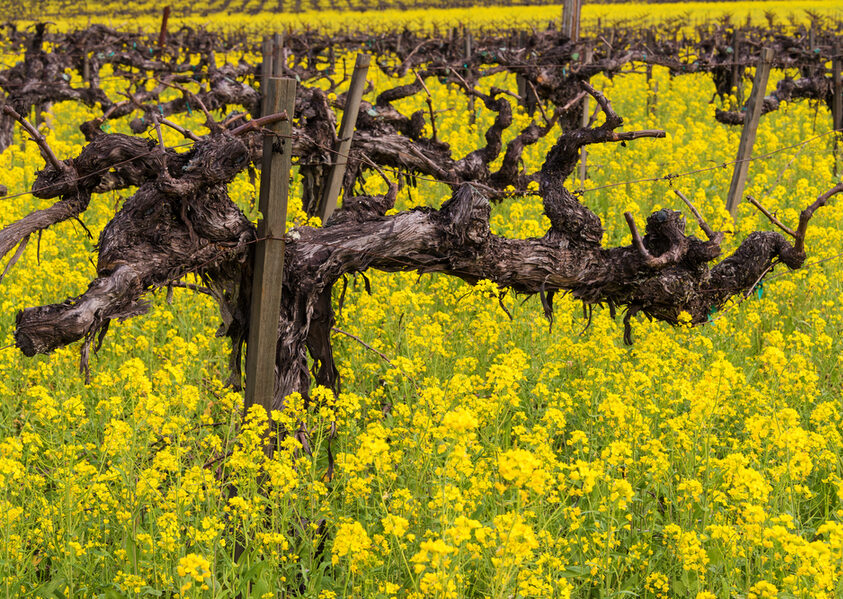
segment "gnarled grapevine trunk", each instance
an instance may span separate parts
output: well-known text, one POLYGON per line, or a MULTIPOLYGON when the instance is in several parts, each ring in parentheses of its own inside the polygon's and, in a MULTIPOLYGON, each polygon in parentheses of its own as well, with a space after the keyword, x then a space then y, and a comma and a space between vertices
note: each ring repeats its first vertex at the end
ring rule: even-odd
MULTIPOLYGON (((753 232, 732 255, 711 268, 710 262, 720 255, 721 234, 711 230, 690 205, 708 239, 686 236, 683 214, 666 208, 649 216, 643 237, 627 213, 633 241, 629 246, 603 248, 601 220, 562 185, 584 145, 663 136, 661 131, 617 132, 622 122, 603 95, 583 83, 583 89, 594 96, 607 118, 601 127, 574 129, 559 136, 538 174, 539 190, 551 227, 543 237, 515 240, 493 234, 489 226, 490 206, 484 186, 462 181, 439 209, 417 208, 388 216, 398 189, 392 182, 386 195, 350 197, 321 228, 301 227, 288 231, 276 358, 275 406, 293 391, 307 395, 311 381, 307 353, 315 359, 315 381, 335 388, 339 381, 329 336, 334 319, 330 290, 343 275, 367 270, 441 272, 473 283, 485 278, 522 294, 540 294, 546 314, 551 317, 553 293, 564 290, 587 304, 606 304, 612 312, 625 308, 625 337, 629 342, 629 318, 640 312, 675 325, 684 310, 698 324, 733 295, 750 290, 777 261, 796 269, 805 261, 804 235, 813 213, 843 187, 837 185, 802 212, 793 247, 779 232, 753 232)), ((198 140, 190 151, 179 155, 145 139, 98 133, 76 158, 59 162, 40 137, 35 136, 49 162, 33 186, 38 197, 60 197, 53 207, 32 214, 0 231, 0 251, 7 253, 30 234, 83 212, 94 190, 139 186, 101 233, 96 278, 83 294, 53 305, 27 308, 18 314, 15 340, 26 356, 46 352, 83 338, 83 367, 92 341, 103 336, 110 320, 143 313, 145 292, 172 284, 190 272, 202 278, 219 304, 224 322, 222 329, 232 340, 232 384, 239 384, 241 350, 247 335, 251 286, 250 251, 255 229, 226 194, 227 183, 250 163, 257 133, 251 123, 231 131, 212 123, 212 133, 198 140)), ((453 167, 485 177, 488 156, 501 150, 498 133, 487 134, 488 145, 453 167)), ((496 102, 494 94, 482 98, 489 104, 496 102)), ((500 104, 499 119, 508 114, 500 104)))

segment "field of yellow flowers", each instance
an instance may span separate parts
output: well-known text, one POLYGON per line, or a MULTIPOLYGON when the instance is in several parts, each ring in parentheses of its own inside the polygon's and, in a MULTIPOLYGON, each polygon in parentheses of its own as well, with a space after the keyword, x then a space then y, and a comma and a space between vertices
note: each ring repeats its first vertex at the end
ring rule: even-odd
MULTIPOLYGON (((479 29, 546 27, 548 21, 561 18, 561 4, 493 0, 476 3, 435 0, 350 0, 343 2, 328 0, 293 1, 289 0, 171 0, 163 4, 171 5, 171 23, 175 25, 202 26, 225 31, 247 31, 264 34, 289 29, 317 29, 329 32, 362 30, 374 33, 400 28, 415 31, 447 30, 452 27, 467 25, 479 29), (525 4, 506 8, 500 4, 525 4)), ((670 19, 679 19, 685 22, 691 32, 693 24, 727 18, 739 23, 750 19, 763 23, 769 14, 779 21, 802 23, 809 22, 809 14, 839 17, 843 10, 843 0, 764 0, 672 2, 654 4, 644 1, 616 3, 595 3, 585 0, 581 17, 583 26, 622 20, 645 24, 657 23, 670 19)), ((156 0, 139 0, 129 3, 117 0, 13 0, 13 7, 18 1, 17 18, 35 20, 49 18, 62 29, 84 27, 93 19, 119 29, 144 29, 153 31, 160 26, 162 3, 156 0)))
MULTIPOLYGON (((344 391, 314 390, 322 409, 303 415, 313 435, 309 457, 292 437, 268 460, 260 441, 269 419, 258 407, 242 419, 242 396, 225 388, 227 348, 214 334, 220 320, 210 299, 183 289, 156 296, 150 314, 113 325, 86 386, 78 372, 77 346, 27 360, 12 345, 16 310, 80 294, 96 272, 90 260, 96 236, 122 197, 97 195, 83 218, 94 239, 72 220, 44 233, 2 282, 0 375, 0 593, 6 597, 308 597, 312 598, 613 597, 724 599, 834 598, 843 596, 843 340, 843 227, 840 203, 817 213, 808 235, 808 267, 795 273, 778 269, 745 301, 735 302, 696 329, 635 320, 633 347, 622 345, 622 325, 598 309, 587 328, 580 304, 559 298, 551 331, 536 298, 504 297, 490 284, 468 285, 450 277, 370 273, 371 294, 361 281, 351 281, 336 328, 362 339, 383 357, 342 333, 335 337, 344 391), (334 476, 327 479, 330 422, 337 421, 334 476)), ((710 76, 675 77, 657 67, 649 84, 642 73, 595 79, 630 128, 663 128, 667 139, 591 148, 583 201, 603 217, 608 246, 630 241, 621 213, 631 211, 638 220, 661 206, 679 208, 670 185, 687 193, 711 224, 728 232, 727 251, 750 231, 771 226, 746 203, 734 223, 722 207, 732 170, 720 168, 667 181, 605 185, 703 169, 734 159, 740 132, 714 122, 710 76)), ((756 145, 747 191, 792 225, 800 209, 834 182, 827 107, 802 102, 763 117, 756 145)), ((430 90, 442 112, 437 131, 459 153, 477 148, 492 117, 484 113, 469 127, 461 94, 434 84, 430 90)), ((509 198, 492 209, 494 232, 519 237, 541 235, 547 227, 538 197, 509 198)), ((46 113, 44 130, 59 157, 74 156, 83 144, 76 124, 97 114, 67 102, 46 113)), ((34 144, 22 139, 0 156, 0 172, 10 194, 28 189, 42 161, 34 144)), ((400 193, 399 206, 438 205, 449 195, 439 184, 422 181, 400 193)), ((3 200, 2 227, 42 204, 29 195, 3 200)), ((248 211, 256 191, 245 175, 231 186, 232 195, 248 211)), ((302 418, 301 398, 290 397, 278 425, 302 418)), ((553 141, 550 136, 524 154, 533 171, 553 141)), ((303 212, 292 207, 289 226, 303 223, 303 212)), ((512 80, 487 78, 482 85, 516 85, 512 80)), ((405 108, 423 107, 423 98, 408 98, 405 108)), ((515 130, 530 122, 518 108, 515 130)), ((384 76, 372 71, 375 91, 384 76)), ((785 73, 773 72, 770 87, 785 73)))

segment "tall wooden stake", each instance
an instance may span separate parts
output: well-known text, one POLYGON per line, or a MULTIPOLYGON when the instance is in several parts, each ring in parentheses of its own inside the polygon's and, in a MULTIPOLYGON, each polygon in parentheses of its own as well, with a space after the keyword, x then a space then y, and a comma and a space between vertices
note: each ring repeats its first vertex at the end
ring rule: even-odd
MULTIPOLYGON (((470 30, 466 28, 465 33, 464 57, 466 68, 464 72, 467 75, 469 71, 468 66, 472 58, 472 54, 473 50, 472 45, 472 39, 470 30)), ((469 125, 476 125, 476 108, 475 97, 473 94, 469 94, 467 105, 469 114, 469 125)))
MULTIPOLYGON (((580 150, 581 156, 580 155, 579 175, 581 188, 585 189, 585 181, 587 177, 587 146, 583 145, 580 150)), ((581 123, 581 127, 584 128, 588 126, 590 115, 590 96, 586 95, 583 100, 581 123)), ((587 65, 591 62, 593 54, 593 49, 589 43, 584 51, 583 64, 587 65)))
POLYGON ((348 158, 360 105, 366 82, 366 77, 370 63, 370 55, 359 53, 357 57, 348 92, 341 122, 338 147, 336 149, 319 210, 319 215, 324 223, 336 209, 348 158))
POLYGON ((752 91, 746 109, 744 125, 726 206, 731 215, 735 216, 739 202, 744 190, 751 155, 756 135, 770 70, 770 65, 773 55, 773 50, 769 48, 762 48, 754 79, 752 91))
POLYGON ((832 63, 833 89, 833 102, 832 106, 833 128, 835 130, 833 151, 834 159, 834 168, 833 172, 835 177, 839 174, 839 140, 841 128, 843 128, 843 96, 841 92, 841 67, 840 45, 839 42, 835 42, 834 47, 832 63))
MULTIPOLYGON (((527 81, 519 69, 516 73, 516 81, 517 93, 519 97, 519 101, 523 106, 527 107, 527 81)), ((526 45, 526 32, 520 31, 516 39, 518 40, 518 49, 524 50, 526 45)))
POLYGON ((652 79, 653 69, 652 64, 647 64, 646 69, 647 96, 646 107, 646 112, 647 116, 651 116, 654 112, 655 105, 654 103, 653 92, 652 79))
MULTIPOLYGON (((284 240, 292 151, 291 135, 292 131, 291 121, 295 107, 296 80, 272 76, 262 82, 267 95, 264 101, 264 115, 286 111, 289 118, 269 126, 271 133, 264 136, 259 205, 262 218, 258 221, 254 263, 254 279, 250 312, 250 324, 246 355, 246 388, 245 405, 246 409, 255 404, 263 406, 268 412, 272 409, 275 390, 275 365, 284 260, 284 240)), ((271 52, 264 55, 264 61, 270 60, 271 52)))
POLYGON ((731 86, 735 91, 738 107, 743 105, 743 70, 740 64, 741 35, 740 31, 735 31, 733 35, 733 41, 732 45, 733 51, 732 57, 734 62, 732 70, 732 77, 731 86))
POLYGON ((579 41, 580 25, 580 17, 582 0, 563 0, 562 27, 562 32, 574 42, 579 41))
POLYGON ((158 40, 158 44, 159 48, 163 48, 166 43, 167 33, 168 20, 170 15, 170 5, 163 8, 161 27, 158 40))
POLYGON ((522 105, 526 107, 527 87, 527 80, 521 75, 519 70, 516 74, 516 82, 517 94, 519 97, 519 101, 522 105))
POLYGON ((272 41, 272 73, 277 77, 282 77, 286 63, 286 52, 284 46, 284 34, 276 32, 273 36, 272 41))
POLYGON ((270 78, 273 72, 273 45, 271 37, 267 36, 263 38, 261 48, 263 60, 261 66, 261 74, 260 87, 262 98, 262 114, 268 114, 268 107, 267 103, 269 99, 268 89, 270 84, 270 78))

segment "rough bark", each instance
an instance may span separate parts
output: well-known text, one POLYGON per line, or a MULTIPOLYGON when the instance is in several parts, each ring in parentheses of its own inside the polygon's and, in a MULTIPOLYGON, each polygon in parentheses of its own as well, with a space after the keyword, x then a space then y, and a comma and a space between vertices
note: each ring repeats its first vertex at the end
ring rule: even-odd
MULTIPOLYGON (((331 287, 345 275, 373 270, 447 274, 474 283, 485 278, 521 294, 539 294, 546 314, 552 318, 552 294, 565 291, 589 305, 604 304, 613 312, 625 309, 625 340, 630 341, 630 318, 639 312, 676 325, 683 310, 698 324, 733 295, 749 291, 776 262, 797 269, 805 260, 804 235, 810 218, 842 185, 835 187, 803 212, 793 247, 778 232, 753 232, 731 256, 712 267, 708 264, 719 255, 721 235, 702 224, 708 240, 686 235, 683 215, 667 208, 649 216, 643 238, 627 214, 634 240, 630 246, 603 248, 601 219, 582 204, 561 183, 574 167, 581 146, 659 136, 657 131, 617 132, 622 122, 605 97, 585 85, 606 114, 604 125, 564 132, 548 154, 537 179, 551 228, 542 238, 510 239, 490 233, 490 204, 482 188, 463 181, 439 209, 417 208, 388 216, 398 188, 392 183, 384 196, 352 196, 321 228, 299 227, 286 234, 285 265, 277 344, 275 406, 294 390, 306 396, 312 380, 337 388, 339 381, 330 338, 334 318, 331 287), (314 373, 308 372, 308 354, 314 359, 314 373)), ((34 187, 40 197, 61 197, 49 218, 30 215, 0 231, 6 253, 35 229, 67 217, 68 209, 58 209, 70 198, 83 199, 108 181, 104 175, 114 165, 118 183, 140 185, 100 235, 96 278, 83 294, 52 305, 26 308, 18 314, 15 341, 26 356, 46 352, 82 339, 82 365, 85 370, 92 342, 100 343, 111 319, 137 315, 145 311, 144 295, 192 273, 202 278, 219 304, 224 321, 220 332, 232 338, 231 383, 239 385, 241 352, 248 328, 247 315, 251 291, 250 248, 256 231, 227 196, 226 184, 251 162, 251 144, 219 126, 184 154, 167 153, 146 141, 127 136, 99 134, 76 158, 50 164, 40 173, 34 187)), ((493 154, 502 150, 495 135, 479 152, 493 154)), ((486 172, 475 166, 472 158, 463 163, 466 172, 486 172)), ((245 125, 236 130, 247 137, 254 128, 245 125)))
MULTIPOLYGON (((799 79, 786 78, 779 81, 774 92, 764 97, 761 111, 762 115, 778 110, 783 102, 803 99, 823 101, 831 112, 833 103, 833 83, 831 78, 820 75, 808 78, 804 77, 799 79)), ((745 116, 745 108, 741 111, 731 111, 715 110, 715 119, 723 124, 734 125, 744 124, 745 116)))

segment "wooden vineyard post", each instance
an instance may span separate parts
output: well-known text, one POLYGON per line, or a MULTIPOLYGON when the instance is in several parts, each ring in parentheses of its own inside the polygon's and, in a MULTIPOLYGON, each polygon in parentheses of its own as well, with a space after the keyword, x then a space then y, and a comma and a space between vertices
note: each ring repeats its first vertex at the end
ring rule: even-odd
POLYGON ((841 67, 840 45, 839 42, 835 42, 834 46, 832 62, 833 90, 832 116, 833 120, 834 138, 833 154, 834 158, 834 168, 833 172, 835 177, 839 174, 839 140, 841 128, 843 128, 843 95, 841 91, 841 67))
MULTIPOLYGON (((580 153, 579 176, 581 189, 585 189, 585 181, 587 177, 587 150, 585 145, 580 148, 580 153)), ((584 128, 588 127, 590 104, 590 99, 587 95, 583 101, 583 109, 581 119, 581 127, 584 128)))
POLYGON ((261 49, 262 55, 260 89, 262 98, 262 102, 261 106, 262 114, 269 114, 267 111, 268 108, 267 103, 269 99, 268 89, 271 76, 273 72, 273 51, 272 40, 269 36, 263 37, 261 49))
MULTIPOLYGON (((528 91, 527 80, 519 69, 516 73, 516 80, 517 94, 519 97, 519 103, 527 109, 528 104, 527 97, 528 91)), ((520 31, 517 37, 519 49, 526 51, 526 35, 524 31, 520 31)))
MULTIPOLYGON (((520 70, 516 73, 516 79, 517 93, 519 97, 519 101, 524 108, 528 115, 533 116, 539 101, 533 88, 528 82, 528 80, 520 70)), ((527 44, 529 37, 526 31, 521 31, 518 36, 518 48, 524 50, 526 56, 527 44)))
POLYGON ((169 5, 163 8, 161 26, 158 41, 158 46, 162 50, 166 43, 168 22, 170 14, 170 7, 169 5))
POLYGON ((580 26, 580 17, 582 0, 563 0, 562 31, 573 43, 579 40, 580 26))
POLYGON ((532 117, 535 113, 537 107, 540 101, 536 93, 535 88, 530 82, 527 82, 526 89, 526 98, 525 107, 528 115, 532 117))
POLYGON ((733 62, 731 88, 735 90, 735 94, 738 106, 743 106, 743 72, 742 65, 739 64, 740 58, 741 35, 740 31, 735 31, 733 35, 733 41, 732 45, 733 53, 732 52, 733 62))
MULTIPOLYGON (((465 28, 464 51, 464 61, 465 69, 464 73, 468 76, 469 69, 469 65, 472 59, 473 46, 470 29, 465 28)), ((469 94, 468 102, 469 120, 469 125, 475 125, 476 121, 476 106, 474 94, 469 94)))
MULTIPOLYGON (((587 146, 583 145, 580 150, 580 155, 579 176, 581 189, 585 189, 585 181, 587 177, 587 146)), ((583 100, 581 120, 581 127, 585 128, 589 125, 590 109, 590 95, 586 94, 583 100)), ((588 64, 592 61, 593 49, 589 44, 585 50, 585 55, 583 59, 583 64, 588 64)))
POLYGON ((357 57, 348 92, 342 118, 338 142, 325 186, 318 213, 323 223, 327 220, 336 208, 351 146, 359 108, 366 82, 366 77, 370 63, 370 55, 360 53, 357 57))
POLYGON ((272 71, 276 77, 283 77, 284 71, 287 67, 287 51, 285 47, 285 37, 283 33, 275 33, 273 36, 272 71))
POLYGON ((284 71, 287 67, 287 49, 284 43, 285 41, 283 33, 277 33, 272 36, 273 49, 272 54, 272 71, 276 77, 284 77, 284 71))
POLYGON ((647 64, 646 69, 647 95, 646 110, 647 116, 651 116, 655 114, 656 101, 657 97, 658 83, 655 83, 655 89, 654 89, 652 80, 653 76, 653 68, 652 64, 647 64))
POLYGON ((734 218, 738 203, 743 194, 751 155, 756 135, 770 70, 770 65, 773 55, 773 50, 769 48, 762 48, 753 83, 753 88, 746 109, 743 129, 732 179, 726 205, 727 209, 734 218))
POLYGON ((526 107, 526 97, 527 83, 525 78, 521 75, 519 70, 516 75, 516 85, 517 89, 516 91, 519 98, 519 103, 526 107))
POLYGON ((653 115, 655 115, 657 110, 658 102, 659 83, 657 80, 653 82, 652 96, 651 109, 653 115))
MULTIPOLYGON (((250 324, 246 350, 246 384, 245 409, 257 403, 269 412, 272 408, 275 388, 275 365, 284 260, 284 236, 292 154, 292 118, 295 107, 296 79, 272 76, 261 82, 266 95, 263 104, 264 115, 286 111, 288 118, 268 126, 271 132, 264 137, 259 202, 261 217, 257 224, 257 239, 254 257, 254 278, 250 311, 250 324)), ((281 70, 279 63, 267 72, 273 75, 281 70)), ((271 60, 271 51, 263 56, 265 61, 271 60)))
POLYGON ((813 20, 809 32, 809 50, 812 54, 816 46, 816 32, 813 20))

